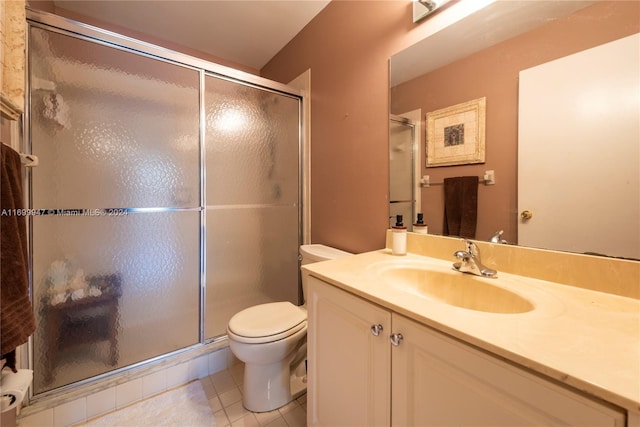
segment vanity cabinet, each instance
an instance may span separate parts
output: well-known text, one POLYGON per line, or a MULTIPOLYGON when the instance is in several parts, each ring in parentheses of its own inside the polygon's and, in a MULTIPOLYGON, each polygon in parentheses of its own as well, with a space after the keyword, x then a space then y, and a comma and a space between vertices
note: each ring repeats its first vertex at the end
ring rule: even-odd
POLYGON ((504 361, 407 318, 393 313, 392 318, 392 331, 402 333, 404 340, 392 353, 392 425, 399 426, 426 425, 525 426, 560 425, 577 426, 625 426, 625 413, 592 400, 504 361))
POLYGON ((419 426, 438 425, 511 426, 568 425, 581 426, 624 426, 626 421, 624 412, 593 400, 448 336, 433 329, 310 276, 308 282, 308 426, 419 426))
POLYGON ((391 349, 387 338, 391 325, 391 312, 311 277, 307 287, 308 326, 308 384, 308 406, 307 426, 388 426, 390 422, 391 374, 391 349))

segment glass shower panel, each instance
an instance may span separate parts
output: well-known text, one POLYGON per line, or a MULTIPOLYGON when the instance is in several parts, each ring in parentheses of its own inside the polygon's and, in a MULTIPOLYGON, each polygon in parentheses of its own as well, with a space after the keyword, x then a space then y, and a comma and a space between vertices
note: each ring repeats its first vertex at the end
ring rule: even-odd
POLYGON ((217 77, 206 75, 205 80, 205 102, 206 124, 205 147, 206 183, 206 261, 207 271, 206 282, 205 337, 210 338, 225 334, 228 321, 233 314, 249 306, 270 301, 289 301, 298 304, 299 273, 298 252, 300 223, 299 216, 299 103, 299 99, 217 77))
POLYGON ((31 207, 44 213, 31 218, 33 263, 32 268, 33 298, 38 328, 34 336, 34 394, 41 393, 196 344, 200 341, 200 212, 199 71, 141 55, 32 26, 29 33, 30 151, 39 157, 39 166, 31 171, 31 207))
POLYGON ((191 207, 199 205, 199 72, 145 56, 38 28, 32 27, 30 31, 29 59, 30 63, 31 141, 33 151, 41 160, 40 166, 34 169, 33 198, 37 208, 85 208, 191 207))
POLYGON ((207 273, 206 311, 205 335, 210 338, 226 334, 226 327, 229 320, 235 313, 249 306, 276 301, 290 301, 297 304, 298 294, 298 235, 290 231, 298 225, 298 208, 293 206, 248 207, 221 207, 207 209, 207 259, 206 263, 207 273))
POLYGON ((82 215, 48 215, 33 217, 33 300, 38 328, 34 336, 34 385, 36 394, 199 343, 199 211, 179 212, 133 213, 94 216, 82 215))

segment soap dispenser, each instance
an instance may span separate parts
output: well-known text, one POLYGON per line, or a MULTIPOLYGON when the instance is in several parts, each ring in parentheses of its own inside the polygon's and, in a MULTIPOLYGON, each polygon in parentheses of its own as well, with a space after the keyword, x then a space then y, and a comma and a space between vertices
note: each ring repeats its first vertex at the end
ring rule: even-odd
POLYGON ((415 224, 413 224, 413 232, 421 234, 428 234, 428 227, 424 222, 423 217, 423 213, 418 213, 417 216, 417 220, 415 224))
POLYGON ((403 223, 403 215, 396 215, 396 224, 392 228, 392 255, 406 255, 407 237, 407 230, 403 223))

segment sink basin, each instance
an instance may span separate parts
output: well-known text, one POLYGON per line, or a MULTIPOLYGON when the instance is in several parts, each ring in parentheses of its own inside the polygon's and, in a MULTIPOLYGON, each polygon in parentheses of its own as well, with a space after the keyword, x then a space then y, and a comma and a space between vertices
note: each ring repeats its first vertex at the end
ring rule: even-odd
POLYGON ((424 298, 471 310, 493 313, 524 313, 533 310, 534 306, 531 302, 517 294, 490 283, 493 279, 488 279, 452 271, 448 272, 434 270, 412 266, 387 266, 377 272, 383 279, 396 289, 424 298))

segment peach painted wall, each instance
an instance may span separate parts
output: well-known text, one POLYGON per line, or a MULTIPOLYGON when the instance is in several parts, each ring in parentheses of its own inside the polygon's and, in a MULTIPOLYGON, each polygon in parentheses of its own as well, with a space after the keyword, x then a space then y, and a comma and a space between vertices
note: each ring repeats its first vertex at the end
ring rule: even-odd
MULTIPOLYGON (((517 202, 518 79, 519 71, 639 32, 640 28, 640 2, 601 2, 571 15, 460 60, 392 89, 391 113, 397 114, 419 108, 425 113, 484 96, 487 98, 486 138, 486 164, 431 168, 423 167, 422 175, 430 175, 431 182, 441 182, 445 177, 469 175, 482 176, 485 170, 496 170, 496 186, 479 185, 478 202, 478 221, 476 239, 488 239, 496 230, 505 229, 504 239, 516 243, 518 217, 517 202)), ((443 221, 443 186, 434 186, 422 189, 422 206, 430 232, 441 234, 443 221)))
POLYGON ((312 242, 325 244, 353 252, 362 252, 382 248, 385 243, 385 231, 388 227, 388 160, 388 101, 388 61, 391 55, 407 46, 407 34, 413 26, 411 3, 406 1, 338 1, 334 0, 260 71, 264 77, 283 82, 287 82, 306 70, 311 68, 311 196, 312 242))
MULTIPOLYGON (((345 1, 333 0, 308 26, 261 70, 262 76, 285 83, 311 67, 312 151, 312 241, 338 247, 349 251, 360 252, 383 247, 385 230, 388 226, 388 60, 392 55, 417 41, 422 31, 436 19, 437 15, 417 24, 412 23, 411 3, 404 1, 345 1)), ((461 61, 466 65, 435 71, 429 91, 421 91, 421 100, 434 98, 427 106, 416 103, 397 106, 399 112, 422 108, 424 112, 487 95, 487 163, 482 165, 424 169, 423 173, 439 181, 445 176, 480 174, 487 169, 496 169, 498 185, 480 188, 478 238, 487 238, 497 229, 505 229, 507 240, 515 241, 517 211, 516 186, 517 132, 517 74, 519 70, 605 42, 600 33, 608 33, 609 41, 638 31, 638 2, 604 2, 591 7, 605 8, 594 13, 618 14, 624 25, 604 26, 587 14, 556 25, 550 37, 558 36, 558 30, 567 44, 547 38, 548 49, 544 57, 534 57, 525 49, 512 64, 498 66, 478 54, 461 61), (469 81, 462 86, 474 89, 469 93, 455 87, 437 87, 452 73, 469 81), (477 82, 481 76, 490 76, 495 80, 484 87, 477 82), (589 36, 573 37, 577 29, 589 27, 589 36), (495 86, 496 79, 508 82, 500 89, 495 86), (635 31, 628 28, 629 20, 635 24, 635 31)), ((442 208, 431 208, 442 198, 441 187, 423 189, 423 207, 432 232, 442 231, 442 208)), ((519 50, 532 41, 523 35, 519 50)), ((511 47, 507 41, 493 55, 511 47)))

